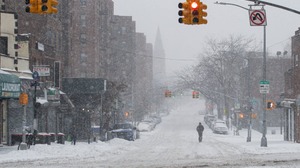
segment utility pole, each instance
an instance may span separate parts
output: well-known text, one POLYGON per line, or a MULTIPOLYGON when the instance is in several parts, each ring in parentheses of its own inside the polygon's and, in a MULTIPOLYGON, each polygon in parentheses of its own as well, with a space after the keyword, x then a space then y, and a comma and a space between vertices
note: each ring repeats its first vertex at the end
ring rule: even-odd
MULTIPOLYGON (((264 41, 263 48, 263 81, 266 81, 266 19, 264 15, 264 19, 260 14, 260 19, 254 18, 251 17, 253 16, 250 16, 251 24, 253 24, 255 26, 263 26, 263 37, 264 41), (258 20, 261 23, 253 23, 258 20), (252 19, 254 20, 251 20, 252 19)), ((263 93, 263 131, 261 141, 261 147, 267 147, 266 128, 266 93, 263 93)), ((239 5, 231 3, 217 2, 215 2, 215 4, 226 5, 232 5, 246 10, 249 11, 249 14, 252 15, 250 13, 250 9, 248 9, 239 5)), ((247 1, 251 1, 256 3, 253 5, 249 5, 251 9, 252 6, 262 6, 261 12, 262 11, 264 11, 263 7, 265 6, 263 5, 259 5, 259 4, 258 0, 249 0, 247 1)), ((255 11, 251 13, 255 13, 257 11, 255 11)), ((256 15, 253 15, 256 17, 257 13, 256 15)), ((247 136, 247 140, 248 142, 248 138, 247 136)), ((248 134, 249 136, 249 131, 248 134)), ((250 141, 250 136, 249 139, 250 141)))

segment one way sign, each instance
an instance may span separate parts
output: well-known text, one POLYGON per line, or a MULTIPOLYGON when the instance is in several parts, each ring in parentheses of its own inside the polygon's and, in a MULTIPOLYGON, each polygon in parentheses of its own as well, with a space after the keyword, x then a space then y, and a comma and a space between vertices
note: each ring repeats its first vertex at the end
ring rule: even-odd
POLYGON ((250 24, 252 26, 266 26, 267 24, 266 17, 266 13, 264 9, 259 9, 261 10, 249 10, 249 14, 250 24))

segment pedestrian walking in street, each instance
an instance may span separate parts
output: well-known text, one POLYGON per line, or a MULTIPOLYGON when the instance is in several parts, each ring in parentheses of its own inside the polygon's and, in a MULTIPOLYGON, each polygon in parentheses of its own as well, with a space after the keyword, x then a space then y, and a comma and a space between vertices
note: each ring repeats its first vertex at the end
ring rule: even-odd
POLYGON ((72 129, 71 136, 72 140, 71 144, 76 145, 77 135, 75 126, 73 126, 73 131, 72 129))
POLYGON ((73 133, 72 136, 72 140, 71 144, 76 145, 76 141, 77 139, 76 133, 73 133))
POLYGON ((202 139, 204 128, 203 126, 200 121, 199 124, 196 129, 198 133, 199 138, 198 136, 199 143, 200 142, 202 142, 202 139))

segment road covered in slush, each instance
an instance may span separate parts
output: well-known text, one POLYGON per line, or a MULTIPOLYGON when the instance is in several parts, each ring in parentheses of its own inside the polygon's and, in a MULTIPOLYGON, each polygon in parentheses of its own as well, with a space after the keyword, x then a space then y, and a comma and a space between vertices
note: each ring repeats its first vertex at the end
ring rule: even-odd
POLYGON ((282 168, 286 167, 296 168, 300 163, 300 145, 296 143, 283 141, 283 136, 279 134, 267 134, 268 143, 268 147, 260 147, 261 133, 252 130, 252 142, 246 142, 247 134, 247 129, 242 129, 239 136, 233 135, 231 129, 229 135, 214 134, 203 121, 205 108, 204 100, 179 100, 173 99, 169 101, 176 101, 176 105, 168 116, 163 117, 162 122, 151 132, 141 132, 141 138, 135 141, 128 141, 121 139, 114 139, 107 142, 90 143, 84 142, 79 142, 75 145, 71 145, 68 141, 65 145, 58 144, 44 145, 37 145, 26 151, 17 151, 15 146, 2 151, 0 150, 0 167, 10 168, 20 167, 24 168, 47 167, 67 168, 82 167, 86 168, 103 167, 121 167, 123 168, 132 167, 136 168, 147 167, 223 167, 227 168, 232 167, 250 167, 273 167, 282 168), (199 122, 202 122, 205 128, 203 135, 203 142, 199 143, 196 128, 199 122))

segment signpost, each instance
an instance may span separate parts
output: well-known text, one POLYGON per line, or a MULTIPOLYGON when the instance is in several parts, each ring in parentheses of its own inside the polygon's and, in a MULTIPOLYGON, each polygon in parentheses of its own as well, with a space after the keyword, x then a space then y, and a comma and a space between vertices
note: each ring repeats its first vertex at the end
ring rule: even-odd
POLYGON ((260 82, 260 93, 264 94, 269 93, 270 88, 269 85, 269 81, 265 81, 263 80, 261 81, 260 82))
POLYGON ((250 24, 252 26, 266 26, 267 24, 266 17, 266 13, 264 9, 262 8, 263 9, 253 10, 249 10, 249 14, 250 24))

